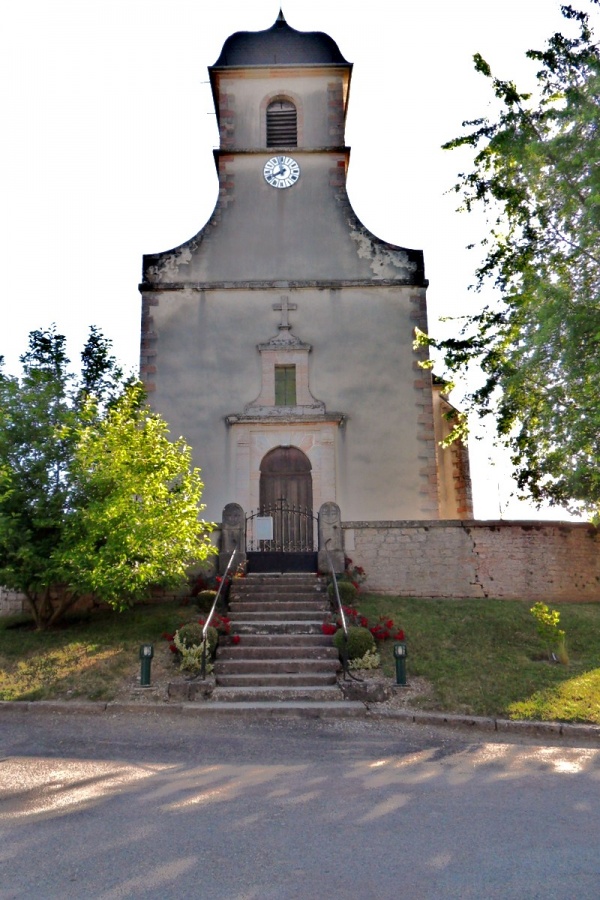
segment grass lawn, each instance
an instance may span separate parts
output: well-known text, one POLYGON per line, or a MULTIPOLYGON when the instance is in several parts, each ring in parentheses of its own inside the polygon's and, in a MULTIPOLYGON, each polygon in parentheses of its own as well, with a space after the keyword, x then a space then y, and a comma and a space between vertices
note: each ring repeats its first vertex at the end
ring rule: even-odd
MULTIPOLYGON (((421 708, 514 718, 600 723, 600 604, 553 604, 561 613, 561 626, 566 632, 570 666, 548 663, 527 602, 487 600, 428 600, 360 594, 356 605, 371 621, 385 615, 405 630, 408 648, 407 677, 422 676, 433 686, 430 695, 416 701, 421 708)), ((147 641, 155 644, 154 670, 160 659, 169 664, 163 632, 172 633, 179 624, 199 616, 196 607, 169 603, 141 605, 121 614, 98 610, 68 621, 65 628, 39 634, 24 619, 0 618, 0 700, 72 699, 113 700, 120 688, 139 674, 139 645, 147 641)), ((385 673, 395 679, 391 641, 380 645, 385 673)))
MULTIPOLYGON (((433 686, 432 696, 419 705, 443 711, 514 718, 600 723, 600 604, 563 603, 552 606, 560 612, 560 625, 565 631, 570 664, 566 666, 549 663, 530 612, 531 602, 499 600, 461 600, 396 598, 361 594, 356 605, 370 620, 389 615, 406 633, 408 651, 407 676, 424 676, 433 686)), ((380 646, 384 671, 395 678, 391 641, 380 646)))
POLYGON ((109 701, 113 699, 121 685, 140 672, 139 651, 140 644, 150 642, 155 645, 155 658, 164 651, 167 644, 161 637, 164 632, 173 633, 180 624, 199 615, 195 606, 178 606, 171 602, 162 604, 143 604, 123 613, 99 610, 66 619, 64 626, 52 631, 37 632, 29 621, 22 617, 0 618, 0 700, 28 700, 72 698, 109 701))

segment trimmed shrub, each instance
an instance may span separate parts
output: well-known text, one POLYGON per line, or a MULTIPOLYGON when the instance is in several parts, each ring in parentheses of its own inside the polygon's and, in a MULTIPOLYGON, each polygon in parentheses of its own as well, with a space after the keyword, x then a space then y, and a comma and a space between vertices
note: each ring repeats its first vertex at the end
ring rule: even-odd
MULTIPOLYGON (((202 642, 202 638, 203 626, 198 623, 188 623, 180 628, 177 633, 180 642, 187 647, 200 646, 202 642)), ((218 632, 214 627, 209 626, 207 633, 208 650, 211 655, 213 654, 218 642, 218 632)))
MULTIPOLYGON (((369 651, 374 652, 376 647, 374 638, 368 629, 358 626, 350 626, 348 629, 348 641, 347 648, 349 660, 362 658, 369 651)), ((345 641, 344 633, 343 629, 339 629, 334 636, 333 642, 341 657, 345 641)))
MULTIPOLYGON (((340 580, 338 583, 338 589, 340 598, 342 605, 352 604, 357 597, 358 591, 356 587, 351 583, 347 581, 340 580)), ((331 599, 335 597, 334 587, 333 582, 328 585, 328 594, 331 599)))
POLYGON ((198 593, 195 598, 195 602, 200 611, 208 613, 211 608, 217 593, 215 590, 205 589, 198 593))

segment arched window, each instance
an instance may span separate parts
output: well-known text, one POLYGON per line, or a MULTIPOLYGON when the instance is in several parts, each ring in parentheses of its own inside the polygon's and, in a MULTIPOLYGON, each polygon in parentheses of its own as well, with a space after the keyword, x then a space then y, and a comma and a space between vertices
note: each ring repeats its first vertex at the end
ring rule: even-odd
POLYGON ((297 146, 297 112, 296 107, 290 100, 278 99, 270 103, 266 112, 266 137, 267 147, 288 147, 297 146))

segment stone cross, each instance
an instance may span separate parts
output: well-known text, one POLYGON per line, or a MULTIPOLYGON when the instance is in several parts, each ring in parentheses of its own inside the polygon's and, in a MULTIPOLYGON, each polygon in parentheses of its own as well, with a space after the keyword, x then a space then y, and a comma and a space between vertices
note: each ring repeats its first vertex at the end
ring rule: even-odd
POLYGON ((289 312, 297 309, 297 304, 289 303, 289 298, 286 296, 281 296, 281 303, 273 304, 272 308, 277 311, 281 311, 282 315, 279 327, 281 329, 290 329, 289 318, 289 312))

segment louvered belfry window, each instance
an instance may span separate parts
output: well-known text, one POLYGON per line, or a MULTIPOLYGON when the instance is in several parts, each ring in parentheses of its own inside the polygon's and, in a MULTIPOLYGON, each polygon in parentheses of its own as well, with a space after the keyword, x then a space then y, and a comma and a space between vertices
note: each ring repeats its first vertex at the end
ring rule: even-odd
POLYGON ((267 147, 288 147, 297 146, 297 111, 295 106, 290 100, 275 100, 268 105, 266 115, 267 147))

